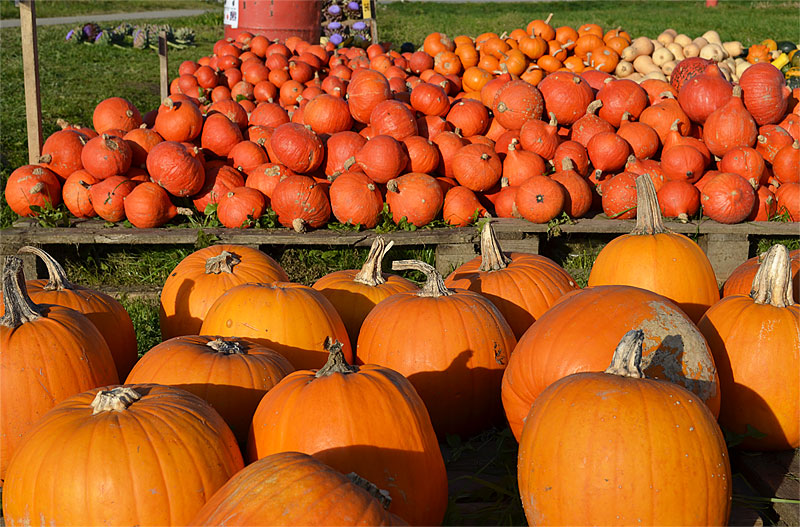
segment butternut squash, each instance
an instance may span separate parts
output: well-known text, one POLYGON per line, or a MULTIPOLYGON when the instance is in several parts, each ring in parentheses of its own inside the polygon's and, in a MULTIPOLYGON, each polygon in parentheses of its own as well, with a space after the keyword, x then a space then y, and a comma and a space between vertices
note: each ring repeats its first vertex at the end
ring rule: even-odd
POLYGON ((722 47, 725 49, 729 56, 735 58, 740 56, 744 51, 744 47, 741 42, 737 41, 730 41, 722 44, 722 47))
POLYGON ((621 59, 631 62, 640 56, 647 55, 651 55, 654 50, 654 46, 652 42, 649 38, 642 36, 644 37, 639 37, 633 40, 630 46, 626 47, 621 54, 621 59))
POLYGON ((674 41, 674 35, 671 34, 666 32, 662 32, 657 38, 657 41, 666 47, 674 41))
POLYGON ((672 73, 678 62, 679 61, 673 60, 660 65, 662 73, 669 77, 672 73))
POLYGON ((659 68, 658 70, 654 70, 648 73, 643 76, 642 80, 646 80, 651 79, 657 80, 668 81, 665 75, 659 68))
POLYGON ((715 62, 720 62, 725 59, 725 54, 724 50, 721 45, 710 43, 700 49, 699 56, 704 59, 711 60, 715 62))
POLYGON ((664 47, 654 51, 652 57, 654 64, 660 67, 667 62, 673 61, 675 58, 673 54, 668 49, 664 47))
POLYGON ((679 61, 684 59, 685 57, 683 53, 683 46, 675 42, 673 42, 666 46, 668 50, 672 53, 675 59, 679 61))
POLYGON ((708 43, 712 43, 722 45, 722 43, 719 34, 714 30, 710 30, 705 32, 702 36, 708 43))
POLYGON ((686 35, 684 34, 677 34, 673 40, 676 43, 684 47, 692 43, 692 39, 686 35))
POLYGON ((697 57, 699 56, 700 48, 696 44, 692 43, 683 48, 683 53, 686 58, 697 57))
POLYGON ((632 63, 622 60, 618 62, 618 63, 614 72, 616 76, 621 78, 625 78, 632 74, 634 70, 632 63))
POLYGON ((696 45, 697 45, 699 49, 701 49, 709 43, 705 38, 701 37, 697 37, 691 42, 696 45))
POLYGON ((654 71, 661 71, 659 67, 654 63, 652 57, 648 55, 639 55, 633 62, 633 66, 636 71, 644 75, 654 71))

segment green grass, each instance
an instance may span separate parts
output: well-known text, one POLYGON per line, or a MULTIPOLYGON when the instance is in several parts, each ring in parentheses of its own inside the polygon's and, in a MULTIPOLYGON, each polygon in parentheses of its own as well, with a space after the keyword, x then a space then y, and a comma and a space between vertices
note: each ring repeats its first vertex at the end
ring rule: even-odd
POLYGON ((151 299, 145 298, 130 298, 123 296, 120 301, 130 315, 133 324, 137 339, 138 354, 140 357, 154 346, 161 342, 161 338, 159 322, 159 301, 156 297, 151 299))
POLYGON ((738 40, 747 46, 767 38, 800 41, 800 1, 746 1, 724 0, 715 8, 706 8, 701 0, 679 1, 628 0, 622 2, 598 1, 507 3, 472 3, 455 6, 449 3, 395 3, 380 5, 378 9, 379 31, 380 39, 398 45, 406 41, 419 44, 428 33, 438 31, 454 36, 463 34, 474 37, 481 33, 489 31, 500 33, 524 26, 531 20, 545 17, 551 12, 555 13, 552 22, 555 27, 565 25, 576 27, 581 24, 590 22, 599 24, 605 28, 621 27, 633 36, 645 35, 654 38, 669 26, 694 38, 711 29, 716 29, 723 40, 738 40))
POLYGON ((162 286, 170 273, 181 260, 194 250, 189 247, 158 248, 148 247, 120 247, 96 245, 83 245, 66 255, 62 264, 71 280, 82 285, 93 287, 105 286, 134 286, 153 285, 162 286))
MULTIPOLYGON (((37 0, 35 4, 37 18, 78 16, 87 15, 87 22, 91 21, 90 16, 100 14, 127 13, 161 10, 194 9, 220 9, 220 4, 215 0, 169 0, 169 2, 154 0, 37 0)), ((6 19, 19 18, 19 9, 12 0, 0 0, 0 18, 6 19)))

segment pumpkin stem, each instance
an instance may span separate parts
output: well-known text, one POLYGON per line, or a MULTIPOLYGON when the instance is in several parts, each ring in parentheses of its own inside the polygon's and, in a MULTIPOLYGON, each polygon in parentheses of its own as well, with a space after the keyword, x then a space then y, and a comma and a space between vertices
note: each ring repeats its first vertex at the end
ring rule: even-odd
POLYGON ((767 304, 781 308, 793 305, 793 292, 791 263, 788 249, 784 245, 775 244, 765 254, 754 279, 750 295, 757 304, 767 304))
POLYGON ((630 117, 631 119, 632 115, 630 112, 626 111, 625 111, 621 117, 621 121, 630 122, 630 117))
POLYGON ((417 295, 421 297, 434 297, 434 298, 456 294, 445 286, 442 275, 432 266, 424 262, 417 260, 399 260, 392 263, 392 270, 414 270, 423 273, 426 277, 426 281, 417 295))
POLYGON ((603 105, 602 100, 598 99, 590 103, 587 107, 586 113, 587 115, 589 114, 594 115, 596 111, 600 109, 603 105))
POLYGON ((636 178, 637 200, 637 213, 636 226, 630 234, 643 235, 651 235, 669 232, 664 225, 660 209, 658 204, 656 192, 652 181, 648 175, 641 175, 636 178))
POLYGON ((213 340, 207 342, 206 346, 217 352, 225 355, 240 354, 245 354, 245 350, 241 343, 237 341, 225 341, 220 337, 218 337, 213 340))
POLYGON ((558 123, 555 115, 554 112, 549 112, 550 121, 549 121, 548 125, 551 127, 557 127, 558 123))
POLYGON ((646 378, 641 368, 641 363, 644 337, 644 333, 641 329, 629 330, 624 336, 616 348, 610 365, 604 372, 610 374, 633 378, 646 378))
POLYGON ((219 255, 207 259, 205 266, 205 274, 218 274, 222 272, 231 274, 233 272, 233 268, 241 262, 239 257, 225 250, 223 250, 219 255))
POLYGON ((735 85, 732 90, 732 96, 734 97, 741 98, 742 96, 742 89, 740 85, 735 85))
POLYGON ((44 285, 43 290, 48 291, 55 291, 72 290, 76 288, 68 280, 65 272, 62 266, 50 255, 41 249, 36 247, 28 246, 24 246, 18 250, 18 254, 25 253, 34 254, 43 260, 48 272, 48 282, 44 285))
POLYGON ((298 233, 303 233, 307 231, 308 224, 304 219, 300 218, 295 218, 292 222, 292 226, 294 231, 298 233))
POLYGON ((0 326, 14 329, 26 323, 31 322, 41 317, 45 312, 45 308, 39 306, 32 301, 28 295, 24 276, 22 258, 11 256, 6 259, 5 269, 3 275, 3 298, 5 313, 0 319, 0 326))
POLYGON ((315 373, 315 378, 325 377, 335 373, 347 374, 359 372, 359 367, 355 365, 351 365, 346 362, 343 351, 343 345, 340 341, 331 339, 331 337, 326 337, 323 345, 325 350, 329 352, 329 356, 325 365, 315 373))
POLYGON ((503 254, 490 220, 484 224, 481 234, 480 244, 481 258, 481 264, 479 270, 483 272, 494 271, 504 269, 511 260, 503 254))
POLYGON ((550 22, 553 16, 553 13, 549 13, 548 17, 544 20, 544 23, 549 25, 550 22))
POLYGON ((52 160, 52 156, 51 154, 47 154, 39 157, 38 162, 43 164, 50 163, 52 160))
POLYGON ((379 501, 385 510, 388 510, 391 504, 392 499, 388 491, 378 488, 376 485, 354 472, 345 475, 351 482, 367 491, 368 493, 379 501))
POLYGON ((675 119, 671 125, 670 126, 670 130, 673 131, 679 132, 678 126, 681 121, 680 119, 675 119))
POLYGON ((394 244, 393 240, 387 244, 385 239, 381 236, 377 236, 373 242, 366 260, 361 269, 356 275, 353 281, 363 284, 374 287, 385 283, 382 273, 382 260, 394 244))
POLYGON ((141 395, 132 388, 125 386, 120 386, 107 390, 102 390, 97 393, 95 398, 90 405, 93 409, 92 416, 102 412, 118 411, 124 411, 134 402, 140 399, 141 395))

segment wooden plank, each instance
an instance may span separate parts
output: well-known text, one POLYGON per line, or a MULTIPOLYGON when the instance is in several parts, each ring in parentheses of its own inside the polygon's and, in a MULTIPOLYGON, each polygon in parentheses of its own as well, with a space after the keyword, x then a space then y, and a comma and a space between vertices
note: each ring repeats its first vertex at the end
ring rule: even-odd
MULTIPOLYGON (((797 478, 800 474, 800 448, 792 451, 749 453, 731 449, 731 461, 734 468, 743 474, 746 479, 759 494, 766 498, 779 498, 797 500, 800 496, 800 483, 797 478)), ((777 502, 772 504, 772 508, 780 517, 780 522, 785 525, 800 525, 800 505, 793 503, 781 503, 777 502)))
POLYGON ((163 30, 159 32, 158 43, 158 50, 160 70, 160 95, 162 101, 168 97, 169 93, 168 55, 168 50, 166 32, 163 30))
POLYGON ((43 142, 41 104, 39 72, 38 45, 36 22, 35 0, 20 0, 19 4, 24 83, 29 164, 38 164, 43 142))

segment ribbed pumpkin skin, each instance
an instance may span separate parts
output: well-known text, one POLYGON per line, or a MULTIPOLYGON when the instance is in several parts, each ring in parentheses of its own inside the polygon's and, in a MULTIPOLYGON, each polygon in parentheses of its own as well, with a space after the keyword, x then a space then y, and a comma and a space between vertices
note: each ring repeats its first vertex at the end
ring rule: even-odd
POLYGON ((641 235, 627 234, 614 239, 603 248, 593 265, 588 282, 588 286, 613 285, 626 285, 643 288, 664 296, 676 303, 694 321, 698 321, 709 307, 719 300, 719 292, 714 272, 708 259, 700 247, 688 237, 678 233, 662 233, 653 235, 641 235))
POLYGON ((447 479, 441 453, 423 401, 405 377, 387 367, 367 363, 356 373, 336 373, 316 379, 313 371, 298 371, 286 377, 263 398, 254 416, 248 444, 247 457, 250 462, 279 452, 294 451, 306 453, 345 474, 354 471, 391 495, 392 503, 389 510, 414 525, 440 525, 447 503, 447 479))
MULTIPOLYGON (((722 298, 738 294, 747 295, 750 293, 754 279, 759 267, 759 257, 753 257, 740 265, 731 273, 722 288, 722 298)), ((800 304, 800 249, 789 252, 791 264, 793 296, 795 302, 800 304)))
POLYGON ((697 325, 706 337, 718 366, 723 400, 719 418, 720 424, 735 433, 745 433, 747 424, 768 435, 762 439, 746 438, 740 445, 744 448, 758 450, 783 450, 797 448, 800 444, 800 387, 797 381, 797 373, 800 369, 800 306, 796 304, 784 308, 755 303, 751 297, 743 295, 733 295, 725 298, 710 308, 697 325))
POLYGON ((497 422, 501 414, 500 402, 496 396, 508 358, 516 343, 513 332, 498 309, 486 298, 472 291, 457 290, 455 295, 438 297, 422 297, 413 292, 399 293, 384 300, 372 310, 363 323, 357 346, 358 362, 383 365, 399 372, 409 379, 425 403, 437 433, 441 437, 448 433, 473 434, 497 422))
POLYGON ((384 283, 376 286, 372 286, 354 281, 360 270, 343 270, 330 273, 322 277, 313 284, 313 289, 320 291, 333 305, 341 317, 347 330, 351 343, 357 343, 361 325, 369 313, 379 302, 392 295, 398 293, 418 290, 418 286, 412 282, 397 275, 383 274, 384 283))
POLYGON ((274 281, 288 281, 288 276, 275 260, 258 250, 243 246, 222 244, 213 246, 194 252, 182 260, 170 274, 162 289, 159 317, 162 340, 166 340, 176 336, 199 334, 200 327, 207 312, 216 299, 231 288, 244 283, 260 283, 274 281), (224 251, 228 251, 242 260, 233 267, 232 273, 222 272, 217 274, 205 272, 206 261, 210 258, 218 256, 224 251))
POLYGON ((241 348, 242 352, 229 354, 216 351, 207 345, 216 337, 191 335, 174 338, 156 345, 141 358, 127 377, 125 384, 138 384, 149 383, 174 386, 188 391, 207 401, 223 418, 230 427, 240 444, 244 445, 254 412, 264 394, 294 369, 288 359, 268 348, 243 339, 222 339, 233 342, 241 348))
POLYGON ((337 339, 344 344, 345 359, 352 362, 352 352, 346 328, 332 304, 319 292, 309 287, 289 282, 276 282, 271 284, 257 283, 242 284, 230 290, 218 298, 209 309, 199 331, 201 335, 236 336, 256 341, 282 354, 298 369, 319 368, 325 363, 327 352, 321 351, 326 337, 337 339))
POLYGON ((665 379, 689 388, 705 401, 715 415, 719 413, 720 397, 719 383, 713 360, 704 338, 691 321, 672 303, 665 298, 645 290, 626 286, 592 287, 564 295, 522 335, 503 377, 502 398, 507 419, 515 436, 519 439, 530 406, 550 384, 570 374, 581 371, 602 371, 609 365, 614 348, 624 334, 633 327, 641 328, 645 333, 642 368, 648 377, 665 379))
MULTIPOLYGON (((23 324, 15 329, 0 326, 0 417, 0 479, 4 479, 10 460, 21 444, 21 439, 38 420, 56 404, 76 394, 105 384, 119 382, 114 362, 105 340, 96 327, 85 317, 68 308, 51 305, 46 315, 34 321, 23 324)), ((4 509, 7 525, 12 516, 4 509)))
POLYGON ((207 502, 189 524, 200 526, 216 526, 220 525, 245 527, 283 525, 328 525, 335 526, 358 525, 406 525, 399 517, 384 510, 381 504, 364 489, 354 484, 344 475, 310 456, 295 452, 280 452, 252 463, 235 475, 207 502))
POLYGON ((521 338, 526 330, 563 295, 578 288, 570 275, 553 261, 543 256, 524 253, 508 253, 510 260, 506 268, 487 272, 480 271, 481 257, 477 257, 463 264, 447 277, 445 284, 449 289, 458 288, 474 291, 488 298, 497 307, 511 327, 517 339, 521 338))
POLYGON ((632 379, 604 373, 579 373, 558 381, 546 390, 532 406, 520 443, 518 478, 523 505, 529 525, 727 525, 732 487, 731 469, 723 436, 708 408, 692 393, 668 382, 646 379, 632 379))
POLYGON ((7 526, 29 525, 35 522, 58 525, 186 525, 205 502, 235 473, 243 467, 243 461, 232 433, 220 416, 199 398, 185 391, 157 385, 133 385, 143 397, 123 411, 102 412, 92 416, 91 404, 100 388, 81 393, 61 403, 38 422, 15 457, 4 483, 3 494, 3 510, 7 526))

